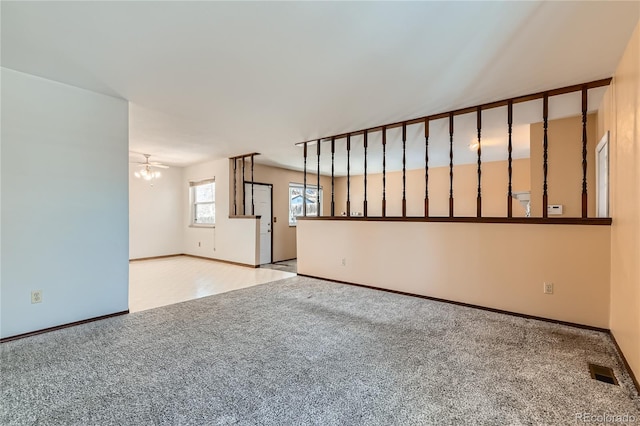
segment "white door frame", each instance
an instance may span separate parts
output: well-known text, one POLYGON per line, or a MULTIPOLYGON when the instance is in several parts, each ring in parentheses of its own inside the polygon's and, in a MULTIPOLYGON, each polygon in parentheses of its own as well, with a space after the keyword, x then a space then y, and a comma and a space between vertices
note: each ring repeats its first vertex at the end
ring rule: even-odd
POLYGON ((595 154, 596 174, 596 217, 609 217, 609 173, 610 175, 609 166, 609 131, 607 131, 597 145, 595 154), (600 154, 603 150, 606 154, 606 159, 607 163, 604 166, 606 173, 601 177, 601 173, 603 166, 600 159, 600 154), (600 207, 602 198, 606 203, 603 211, 600 207), (599 190, 602 182, 604 184, 604 191, 599 190), (601 182, 602 178, 606 181, 601 182))
POLYGON ((269 218, 269 228, 268 232, 270 233, 270 258, 268 263, 273 263, 273 243, 274 245, 273 230, 273 184, 263 183, 258 182, 244 181, 245 202, 250 201, 247 203, 248 209, 248 213, 251 214, 251 185, 258 186, 264 186, 269 188, 269 192, 270 200, 271 210, 269 218))

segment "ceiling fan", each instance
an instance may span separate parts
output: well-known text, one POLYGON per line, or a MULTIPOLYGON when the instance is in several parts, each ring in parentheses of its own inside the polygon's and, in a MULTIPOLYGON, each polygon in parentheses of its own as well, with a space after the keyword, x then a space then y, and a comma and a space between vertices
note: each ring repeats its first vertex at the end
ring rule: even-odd
POLYGON ((132 164, 136 164, 142 167, 140 170, 135 172, 134 174, 136 178, 140 178, 149 181, 160 178, 161 174, 160 172, 152 169, 153 168, 157 168, 166 169, 170 167, 158 162, 149 162, 150 154, 142 154, 145 158, 145 162, 132 162, 132 164))

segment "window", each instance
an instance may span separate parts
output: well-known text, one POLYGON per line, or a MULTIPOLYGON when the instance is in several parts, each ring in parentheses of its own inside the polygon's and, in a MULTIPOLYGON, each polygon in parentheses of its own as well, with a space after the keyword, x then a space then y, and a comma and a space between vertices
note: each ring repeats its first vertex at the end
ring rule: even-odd
POLYGON ((191 219, 191 225, 200 226, 210 226, 215 224, 215 180, 203 180, 205 181, 191 182, 190 185, 191 219))
MULTIPOLYGON (((295 226, 297 222, 297 216, 303 216, 303 198, 304 186, 300 184, 290 183, 289 186, 289 226, 295 226)), ((314 185, 307 185, 306 190, 306 195, 304 198, 306 201, 306 216, 318 216, 317 205, 318 196, 322 207, 322 187, 319 188, 314 185)))

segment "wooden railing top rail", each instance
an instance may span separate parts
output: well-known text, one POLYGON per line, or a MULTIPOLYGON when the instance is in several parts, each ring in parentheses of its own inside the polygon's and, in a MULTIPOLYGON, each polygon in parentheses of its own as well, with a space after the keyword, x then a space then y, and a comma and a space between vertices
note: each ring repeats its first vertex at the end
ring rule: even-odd
POLYGON ((377 217, 369 216, 323 216, 319 217, 315 216, 297 217, 297 221, 312 220, 339 221, 373 221, 396 222, 439 222, 462 223, 485 223, 508 224, 542 224, 573 225, 602 225, 607 226, 612 224, 612 218, 550 218, 528 217, 438 217, 406 216, 408 217, 396 216, 377 217))
POLYGON ((576 92, 585 89, 592 89, 607 86, 611 83, 612 78, 606 78, 600 80, 554 89, 497 101, 441 113, 434 114, 397 122, 330 136, 320 138, 297 143, 294 145, 301 145, 305 144, 329 141, 342 138, 349 136, 363 135, 368 133, 396 128, 404 126, 422 123, 426 120, 434 120, 448 118, 459 115, 471 113, 481 110, 486 110, 506 106, 511 102, 515 104, 544 98, 576 92))

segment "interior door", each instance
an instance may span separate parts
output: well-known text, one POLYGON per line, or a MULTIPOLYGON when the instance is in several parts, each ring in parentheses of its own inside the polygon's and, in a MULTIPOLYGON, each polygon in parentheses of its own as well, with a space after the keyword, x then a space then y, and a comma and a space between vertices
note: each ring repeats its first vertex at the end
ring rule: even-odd
MULTIPOLYGON (((260 264, 265 264, 272 263, 272 186, 270 185, 253 183, 254 215, 261 215, 260 224, 260 264)), ((247 208, 247 214, 251 214, 252 187, 251 183, 245 183, 245 201, 247 208)))

